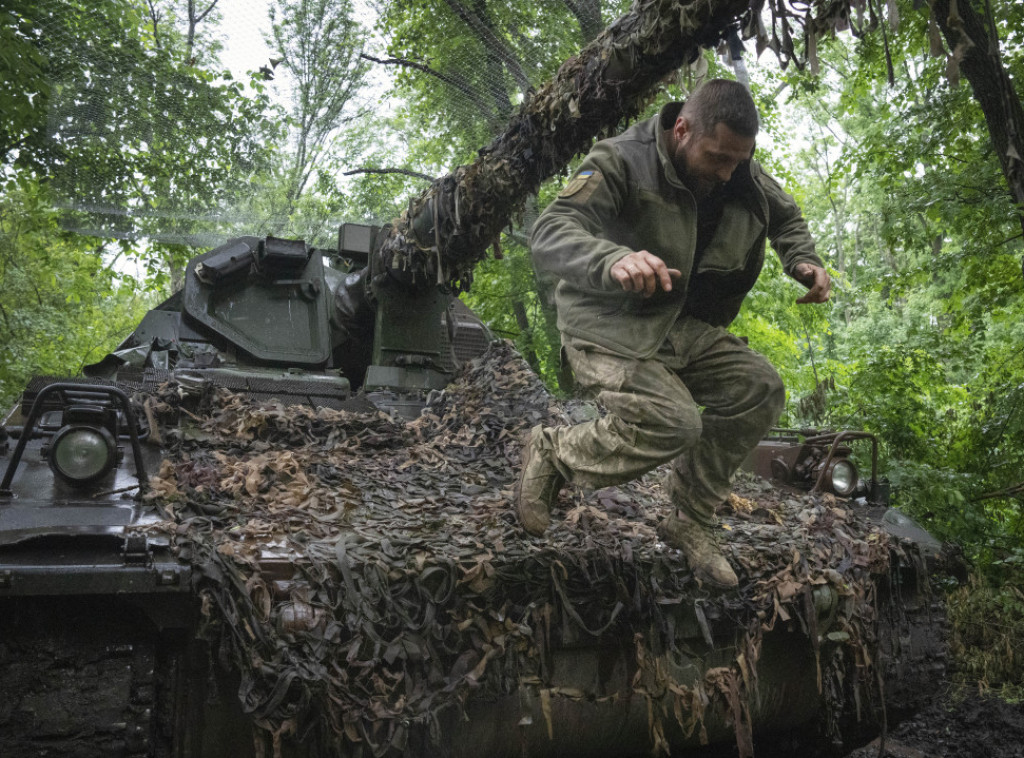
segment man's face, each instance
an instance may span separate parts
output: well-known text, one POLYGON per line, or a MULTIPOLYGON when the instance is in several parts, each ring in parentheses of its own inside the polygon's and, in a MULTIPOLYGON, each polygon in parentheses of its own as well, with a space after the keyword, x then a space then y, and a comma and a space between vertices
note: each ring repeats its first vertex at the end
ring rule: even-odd
POLYGON ((755 138, 741 136, 722 123, 718 123, 710 133, 698 135, 693 131, 686 118, 678 118, 673 128, 675 143, 674 162, 678 172, 688 177, 698 196, 707 196, 720 190, 730 178, 739 164, 751 158, 755 144, 755 138))

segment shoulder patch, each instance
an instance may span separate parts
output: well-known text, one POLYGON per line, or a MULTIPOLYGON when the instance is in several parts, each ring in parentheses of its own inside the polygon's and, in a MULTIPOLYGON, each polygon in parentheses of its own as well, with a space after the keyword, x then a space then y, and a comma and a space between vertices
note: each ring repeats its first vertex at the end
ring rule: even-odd
POLYGON ((592 170, 586 170, 576 174, 558 195, 561 198, 567 198, 575 196, 579 194, 579 200, 584 201, 588 198, 599 185, 603 181, 603 177, 600 171, 592 170))

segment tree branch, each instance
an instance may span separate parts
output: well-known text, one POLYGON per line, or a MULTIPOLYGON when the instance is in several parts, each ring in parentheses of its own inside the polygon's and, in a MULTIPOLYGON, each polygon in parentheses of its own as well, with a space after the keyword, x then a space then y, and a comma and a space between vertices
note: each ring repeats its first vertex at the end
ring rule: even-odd
POLYGON ((1024 496, 1024 480, 1001 490, 985 493, 974 498, 969 502, 979 502, 984 500, 1001 498, 1018 497, 1024 496))
POLYGON ((158 25, 162 15, 157 11, 154 0, 147 0, 147 4, 151 20, 155 46, 157 50, 162 50, 162 46, 158 30, 158 25))
POLYGON ((531 84, 519 60, 494 32, 490 25, 457 0, 444 0, 456 15, 474 31, 483 44, 497 55, 504 65, 506 69, 516 82, 518 88, 525 93, 530 89, 531 84))
POLYGON ((1000 56, 999 38, 989 18, 979 13, 971 3, 955 3, 950 0, 935 0, 931 9, 932 17, 941 31, 952 53, 951 64, 956 64, 971 84, 975 98, 982 110, 1010 195, 1018 208, 1018 221, 1024 231, 1024 215, 1019 209, 1024 203, 1024 105, 1016 94, 1013 81, 1000 56))
POLYGON ((196 24, 202 22, 206 17, 214 8, 217 4, 219 0, 212 0, 208 8, 196 17, 196 24))
POLYGON ((370 174, 379 175, 398 174, 420 179, 430 182, 435 181, 435 177, 411 170, 396 168, 379 169, 379 168, 362 167, 342 173, 345 177, 360 174, 370 174))
POLYGON ((998 247, 1008 244, 1019 239, 1024 238, 1024 232, 1014 235, 1010 237, 1003 240, 995 245, 998 247))
POLYGON ((414 69, 433 77, 455 88, 465 96, 473 101, 476 106, 485 112, 489 112, 488 106, 471 85, 461 77, 445 74, 429 67, 425 64, 408 59, 394 58, 381 59, 361 52, 360 58, 382 65, 397 65, 414 69))
POLYGON ((584 42, 588 42, 593 39, 602 31, 603 27, 599 4, 594 0, 561 0, 565 6, 576 19, 579 25, 584 42))
POLYGON ((197 16, 196 13, 196 4, 195 0, 188 0, 188 21, 187 44, 187 63, 192 64, 194 60, 193 53, 196 28, 216 6, 219 0, 211 0, 210 5, 197 16))

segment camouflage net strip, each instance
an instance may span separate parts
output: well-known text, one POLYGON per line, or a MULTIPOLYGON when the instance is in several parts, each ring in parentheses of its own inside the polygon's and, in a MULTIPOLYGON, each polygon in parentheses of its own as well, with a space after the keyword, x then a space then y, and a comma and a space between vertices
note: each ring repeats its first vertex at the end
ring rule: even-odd
POLYGON ((527 688, 541 698, 598 699, 601 693, 561 690, 550 680, 550 654, 561 645, 598 640, 634 649, 637 672, 630 690, 615 697, 645 697, 651 713, 650 744, 667 753, 666 728, 701 734, 706 709, 721 702, 733 721, 742 756, 751 754, 749 698, 756 687, 761 636, 776 626, 796 625, 817 641, 813 588, 826 584, 840 596, 835 621, 818 654, 819 684, 837 710, 851 692, 866 709, 877 696, 873 670, 875 581, 886 575, 894 544, 831 498, 783 498, 762 483, 751 482, 722 509, 727 551, 741 578, 741 590, 719 595, 699 589, 680 554, 658 542, 654 528, 669 508, 654 474, 626 486, 587 493, 567 489, 546 539, 529 538, 515 523, 510 504, 520 433, 534 424, 562 419, 563 413, 512 347, 500 344, 466 370, 414 423, 399 423, 384 415, 253 403, 221 389, 191 399, 170 384, 144 402, 172 450, 149 493, 174 517, 157 526, 198 573, 209 634, 241 674, 243 705, 268 735, 266 747, 279 748, 283 736, 294 732, 331 755, 357 755, 412 748, 411 740, 443 740, 442 717, 460 713, 469 697, 482 702, 527 688), (702 681, 676 681, 663 662, 677 651, 680 610, 696 618, 704 637, 735 647, 733 663, 709 671, 702 681))

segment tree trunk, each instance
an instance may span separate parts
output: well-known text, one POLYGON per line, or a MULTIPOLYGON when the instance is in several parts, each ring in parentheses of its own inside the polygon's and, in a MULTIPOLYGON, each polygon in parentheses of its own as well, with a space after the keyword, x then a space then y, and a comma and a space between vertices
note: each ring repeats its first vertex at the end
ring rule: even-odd
POLYGON ((539 376, 541 369, 539 360, 533 345, 533 329, 529 319, 525 305, 521 297, 515 295, 512 300, 513 312, 522 338, 520 350, 524 358, 539 376))
POLYGON ((196 31, 198 26, 209 14, 216 6, 219 0, 211 0, 206 9, 198 13, 195 0, 188 0, 187 7, 187 21, 188 25, 187 29, 186 42, 187 47, 186 54, 186 65, 193 65, 195 64, 194 50, 196 31))
POLYGON ((1021 101, 1014 89, 1013 82, 1000 57, 998 37, 991 19, 976 9, 970 0, 934 0, 932 7, 933 18, 938 25, 960 69, 971 85, 976 99, 983 111, 991 138, 1012 198, 1018 207, 1018 219, 1024 233, 1024 111, 1021 101))
POLYGON ((564 4, 577 20, 584 42, 588 42, 595 38, 603 29, 599 0, 563 0, 564 4))

